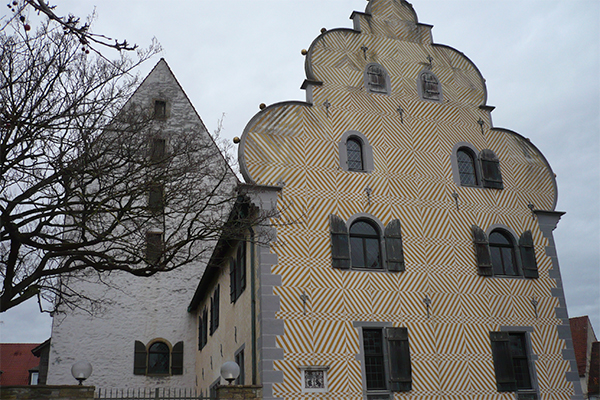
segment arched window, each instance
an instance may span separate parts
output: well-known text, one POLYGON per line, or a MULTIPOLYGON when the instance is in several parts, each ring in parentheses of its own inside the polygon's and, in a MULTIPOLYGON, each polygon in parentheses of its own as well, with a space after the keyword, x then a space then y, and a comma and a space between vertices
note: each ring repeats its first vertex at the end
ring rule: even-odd
POLYGON ((504 232, 499 230, 493 230, 489 236, 489 245, 494 275, 505 275, 514 276, 519 275, 515 254, 515 247, 512 238, 504 232))
POLYGON ((363 172, 368 173, 373 172, 374 168, 373 150, 367 137, 360 132, 353 130, 349 130, 341 135, 341 137, 338 143, 338 150, 340 166, 343 171, 350 172, 363 172))
POLYGON ((352 268, 382 269, 380 250, 380 236, 377 228, 372 224, 364 220, 359 220, 352 224, 349 231, 350 241, 350 249, 352 268))
POLYGON ((385 94, 389 93, 389 82, 387 73, 381 65, 377 64, 369 64, 365 71, 365 86, 369 92, 385 94))
POLYGON ((148 352, 148 365, 147 374, 170 374, 170 351, 169 347, 166 343, 162 342, 155 342, 149 347, 148 352))
POLYGON ((419 93, 423 99, 441 101, 441 86, 436 76, 430 71, 423 71, 419 76, 419 93))
POLYGON ((459 174, 460 180, 461 185, 477 186, 479 183, 475 161, 475 157, 469 149, 465 148, 460 148, 456 153, 459 174))
POLYGON ((363 171, 364 169, 362 150, 362 145, 359 139, 352 137, 347 140, 346 144, 348 167, 348 169, 354 171, 363 171))

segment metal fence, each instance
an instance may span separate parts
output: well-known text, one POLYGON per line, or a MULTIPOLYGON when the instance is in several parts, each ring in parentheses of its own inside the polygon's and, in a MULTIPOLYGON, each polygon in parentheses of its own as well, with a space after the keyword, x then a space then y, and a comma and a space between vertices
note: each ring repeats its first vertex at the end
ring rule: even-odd
POLYGON ((110 400, 215 400, 215 397, 204 396, 202 392, 198 393, 196 389, 176 388, 131 388, 119 389, 113 388, 107 389, 97 388, 95 395, 95 399, 110 400))

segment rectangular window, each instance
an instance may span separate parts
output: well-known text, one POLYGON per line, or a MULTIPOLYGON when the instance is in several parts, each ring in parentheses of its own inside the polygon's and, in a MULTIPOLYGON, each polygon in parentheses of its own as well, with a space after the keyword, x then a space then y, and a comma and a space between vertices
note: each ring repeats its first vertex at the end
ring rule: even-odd
POLYGON ((529 355, 526 332, 490 332, 490 337, 498 392, 517 392, 520 399, 537 399, 537 395, 532 383, 533 383, 530 367, 529 355))
POLYGON ((162 184, 156 183, 150 183, 149 193, 148 208, 154 215, 162 214, 164 210, 164 188, 162 184))
POLYGON ((156 100, 155 99, 154 106, 154 118, 157 119, 165 119, 166 117, 166 101, 156 100))
POLYGON ((362 328, 363 340, 364 363, 363 370, 365 377, 367 399, 389 399, 391 392, 403 392, 410 391, 412 387, 410 353, 407 328, 399 327, 390 327, 386 328, 362 328))
POLYGON ((236 386, 237 385, 243 385, 245 384, 244 363, 244 351, 242 348, 235 356, 235 362, 237 363, 240 368, 240 373, 238 377, 235 381, 236 386))
POLYGON ((150 155, 150 160, 153 162, 159 162, 164 160, 166 153, 166 140, 161 138, 153 138, 151 142, 150 155))
POLYGON ((201 350, 204 348, 207 343, 208 321, 208 313, 206 309, 204 309, 201 316, 199 316, 198 321, 198 349, 201 350))
POLYGON ((373 390, 387 390, 385 375, 384 350, 383 344, 382 329, 363 329, 363 334, 365 366, 366 382, 368 391, 373 390))
POLYGON ((217 286, 211 299, 211 310, 210 333, 211 335, 216 331, 219 325, 219 299, 220 285, 217 286))
POLYGON ((240 297, 244 290, 246 285, 246 241, 242 241, 238 244, 235 256, 230 261, 230 292, 231 302, 233 303, 240 297))
POLYGON ((156 265, 160 262, 163 250, 163 244, 162 233, 152 232, 146 232, 146 261, 151 265, 156 265))

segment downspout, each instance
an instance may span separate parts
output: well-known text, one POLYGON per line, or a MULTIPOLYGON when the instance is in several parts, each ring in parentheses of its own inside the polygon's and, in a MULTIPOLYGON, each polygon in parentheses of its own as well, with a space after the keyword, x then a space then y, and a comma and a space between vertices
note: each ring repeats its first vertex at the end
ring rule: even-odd
POLYGON ((251 333, 252 373, 252 385, 257 385, 257 355, 256 332, 256 310, 255 275, 255 248, 254 233, 252 229, 250 229, 251 257, 251 327, 251 333))

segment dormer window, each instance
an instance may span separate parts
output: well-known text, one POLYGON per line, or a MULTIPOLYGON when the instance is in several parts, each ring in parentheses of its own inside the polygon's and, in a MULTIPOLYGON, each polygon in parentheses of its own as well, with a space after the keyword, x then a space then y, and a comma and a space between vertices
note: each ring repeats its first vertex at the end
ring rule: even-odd
POLYGON ((389 81, 387 73, 381 65, 377 64, 369 64, 366 69, 365 74, 365 85, 368 91, 374 93, 389 94, 389 81))
POLYGON ((429 100, 442 101, 441 86, 436 76, 430 71, 423 71, 419 76, 419 93, 422 99, 429 100))

